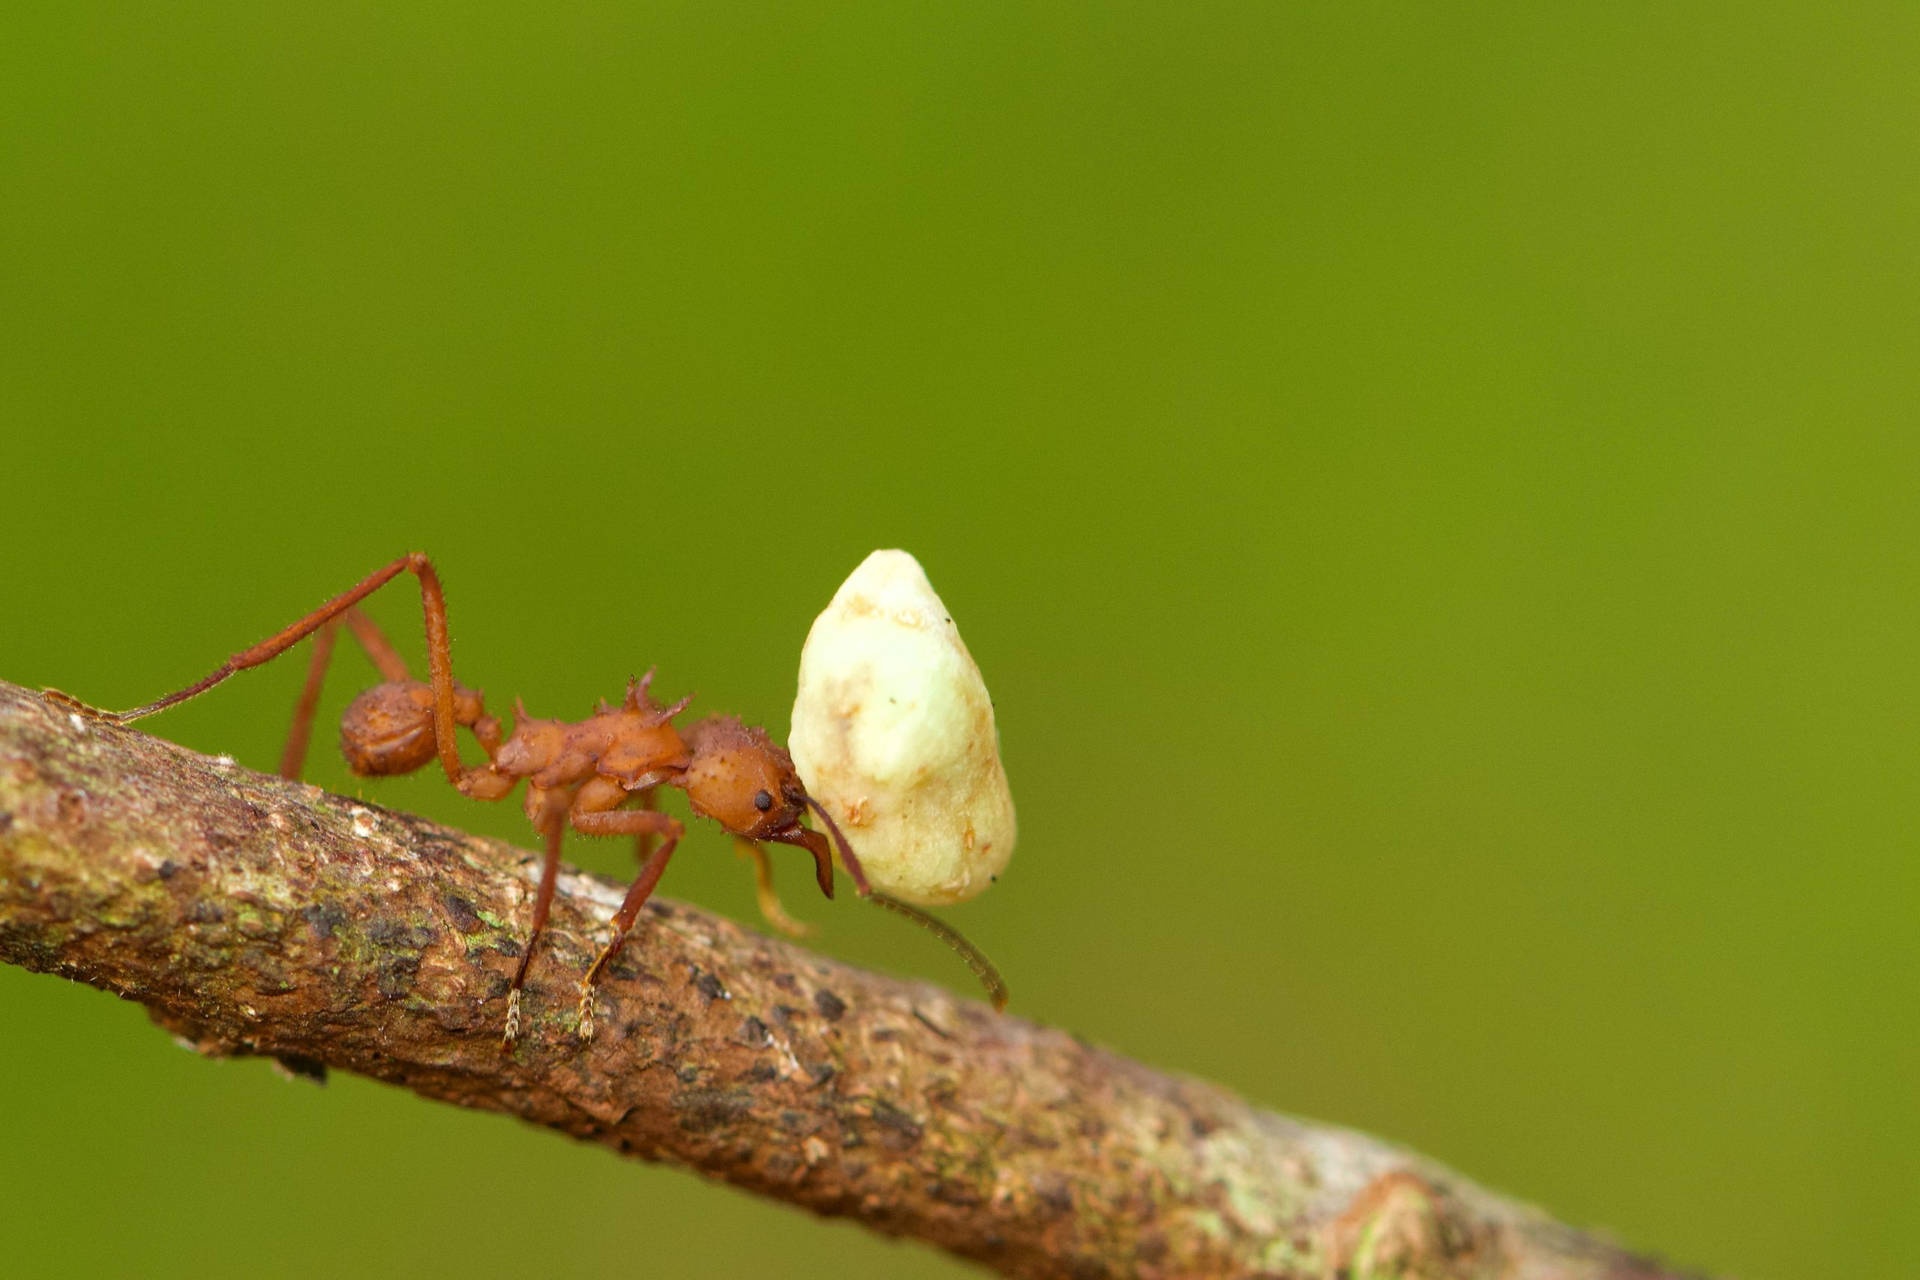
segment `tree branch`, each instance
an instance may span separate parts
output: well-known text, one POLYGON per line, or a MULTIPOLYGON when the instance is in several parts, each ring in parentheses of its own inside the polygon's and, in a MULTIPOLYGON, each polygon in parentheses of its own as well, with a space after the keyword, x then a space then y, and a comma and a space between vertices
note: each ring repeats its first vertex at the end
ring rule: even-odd
POLYGON ((771 1197, 941 1246, 1013 1276, 1377 1276, 1655 1279, 1676 1274, 1486 1192, 1427 1160, 1363 1135, 1264 1112, 1205 1082, 1166 1075, 941 989, 855 970, 680 904, 652 902, 602 990, 599 1038, 584 1045, 575 1036, 576 987, 620 892, 595 878, 565 875, 527 993, 524 1037, 508 1055, 499 1046, 508 978, 525 934, 538 858, 525 852, 189 752, 137 732, 79 718, 21 688, 0 682, 0 960, 81 980, 147 1005, 155 1020, 210 1054, 261 1054, 359 1072, 443 1101, 502 1112, 644 1159, 672 1161, 771 1197))

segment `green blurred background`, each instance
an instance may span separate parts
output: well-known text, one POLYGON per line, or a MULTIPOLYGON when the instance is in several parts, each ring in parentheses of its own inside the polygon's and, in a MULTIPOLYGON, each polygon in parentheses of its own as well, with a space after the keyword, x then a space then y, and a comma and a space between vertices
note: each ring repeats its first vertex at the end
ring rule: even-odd
MULTIPOLYGON (((64 0, 0 16, 1 676, 121 707, 176 687, 410 547, 432 551, 447 581, 460 673, 502 703, 576 714, 654 662, 662 688, 785 730, 800 640, 842 577, 874 546, 906 546, 926 564, 990 678, 1022 822, 1022 847, 997 892, 949 914, 1003 965, 1021 1014, 1230 1086, 1269 1106, 1364 1127, 1676 1261, 1758 1277, 1920 1274, 1920 949, 1916 949, 1920 577, 1918 18, 1910 6, 721 5, 101 6, 64 0)), ((315 1091, 253 1062, 202 1062, 100 992, 0 969, 0 1269, 14 1275, 381 1276, 448 1272, 962 1276, 960 1264, 500 1120, 437 1108, 354 1078, 315 1091)), ((271 770, 300 673, 297 658, 151 723, 163 735, 271 770)), ((968 987, 954 959, 884 915, 810 900, 790 893, 835 955, 968 987)), ((431 778, 365 786, 325 751, 311 773, 322 784, 525 842, 517 806, 466 803, 431 778)), ((664 890, 751 921, 750 877, 704 823, 664 890)), ((403 590, 374 609, 418 652, 417 603, 403 590)), ((625 875, 624 849, 573 841, 575 861, 625 875)), ((326 715, 367 678, 349 658, 326 715)))

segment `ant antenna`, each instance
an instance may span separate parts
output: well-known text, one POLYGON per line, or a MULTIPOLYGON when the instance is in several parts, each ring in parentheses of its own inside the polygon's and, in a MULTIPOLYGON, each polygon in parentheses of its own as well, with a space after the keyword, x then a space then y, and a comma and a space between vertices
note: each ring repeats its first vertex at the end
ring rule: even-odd
POLYGON ((914 921, 949 945, 972 971, 984 987, 995 1010, 1003 1011, 1010 997, 1004 981, 992 962, 975 946, 951 926, 905 902, 882 893, 874 892, 867 896, 875 904, 914 921))
POLYGON ((824 822, 831 833, 844 864, 860 895, 877 905, 911 920, 935 935, 955 951, 983 985, 995 1010, 1003 1010, 1009 999, 1009 992, 1000 974, 986 955, 950 925, 903 901, 872 889, 860 864, 838 824, 820 803, 809 795, 802 794, 801 798, 824 822))

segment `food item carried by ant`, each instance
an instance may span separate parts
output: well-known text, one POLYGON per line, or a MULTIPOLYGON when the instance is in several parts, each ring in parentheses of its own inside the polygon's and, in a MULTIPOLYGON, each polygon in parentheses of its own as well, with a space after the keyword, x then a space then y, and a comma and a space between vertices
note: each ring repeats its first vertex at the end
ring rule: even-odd
POLYGON ((983 892, 1005 868, 1015 843, 1017 822, 999 750, 993 703, 953 620, 913 555, 901 550, 877 550, 853 572, 814 623, 803 649, 789 747, 806 791, 849 832, 873 887, 911 902, 930 906, 965 901, 983 892))

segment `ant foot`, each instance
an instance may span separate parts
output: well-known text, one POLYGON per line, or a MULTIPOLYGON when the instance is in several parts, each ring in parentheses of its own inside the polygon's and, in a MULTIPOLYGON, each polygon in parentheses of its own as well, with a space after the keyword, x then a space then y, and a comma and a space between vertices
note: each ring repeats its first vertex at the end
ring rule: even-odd
POLYGON ((776 901, 768 907, 763 907, 763 914, 768 923, 779 932, 790 938, 797 939, 806 939, 814 934, 815 928, 812 924, 792 917, 776 901))
POLYGON ((514 1041, 519 1037, 521 1018, 521 991, 517 988, 509 992, 507 1013, 502 1043, 502 1050, 510 1050, 514 1041))
POLYGON ((581 1042, 591 1042, 595 1035, 595 992, 593 986, 585 986, 582 991, 579 1004, 578 1034, 581 1042))
POLYGON ((49 687, 41 690, 41 698, 45 703, 73 715, 77 715, 91 720, 113 722, 116 718, 112 713, 96 708, 65 692, 49 687))

